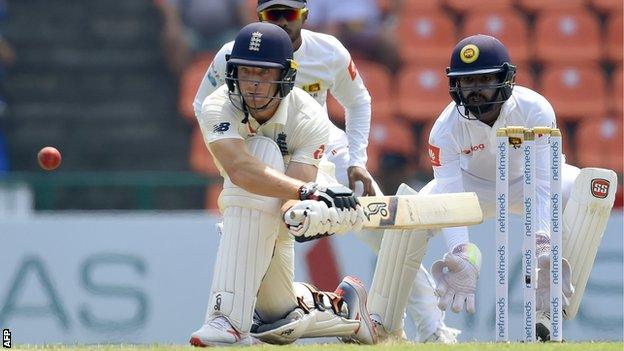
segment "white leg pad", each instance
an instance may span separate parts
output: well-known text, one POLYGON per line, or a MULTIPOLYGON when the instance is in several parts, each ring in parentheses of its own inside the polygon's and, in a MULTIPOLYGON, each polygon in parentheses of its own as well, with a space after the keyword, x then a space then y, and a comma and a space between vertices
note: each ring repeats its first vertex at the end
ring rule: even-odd
MULTIPOLYGON (((235 329, 242 333, 246 333, 250 331, 258 290, 262 279, 266 272, 270 262, 281 222, 280 213, 281 200, 250 193, 238 187, 226 178, 224 182, 224 188, 219 199, 220 208, 223 215, 223 228, 216 259, 210 298, 206 315, 207 322, 215 315, 223 315, 229 320, 235 329)), ((266 137, 255 137, 247 140, 247 147, 253 155, 274 169, 284 173, 283 158, 276 143, 266 137)))
MULTIPOLYGON (((426 250, 427 243, 430 237, 430 231, 400 230, 386 230, 383 236, 368 302, 369 313, 378 315, 382 324, 388 333, 400 336, 403 332, 404 316, 411 289, 417 274, 421 266, 421 262, 426 250)), ((418 193, 406 185, 401 183, 396 195, 407 195, 418 193)))
POLYGON ((617 186, 617 175, 614 171, 597 168, 583 168, 575 181, 571 193, 563 214, 563 257, 567 258, 571 266, 572 274, 571 281, 575 291, 570 300, 570 305, 564 311, 564 317, 571 320, 577 314, 587 282, 593 266, 595 257, 608 221, 614 202, 617 186))

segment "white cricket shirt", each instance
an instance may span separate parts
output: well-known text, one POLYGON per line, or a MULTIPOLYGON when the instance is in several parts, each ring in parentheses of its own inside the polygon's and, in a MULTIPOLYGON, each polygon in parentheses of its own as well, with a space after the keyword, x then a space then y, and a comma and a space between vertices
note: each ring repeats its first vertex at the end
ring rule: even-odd
MULTIPOLYGON (((541 127, 556 127, 555 114, 551 105, 543 96, 525 87, 515 86, 511 96, 503 105, 498 118, 492 127, 477 120, 469 120, 461 116, 457 110, 455 102, 451 102, 444 110, 435 122, 429 138, 429 154, 436 182, 434 193, 452 193, 465 191, 462 176, 464 172, 474 177, 487 181, 495 189, 496 163, 496 133, 499 128, 510 126, 541 127)), ((536 136, 536 183, 538 208, 537 215, 538 230, 543 229, 548 222, 544 216, 548 213, 549 199, 549 148, 546 136, 536 136)), ((511 182, 522 177, 524 157, 521 147, 509 147, 509 178, 511 182)), ((445 234, 453 232, 458 233, 467 239, 467 228, 442 230, 445 234)), ((565 163, 564 155, 561 163, 565 163)))
MULTIPOLYGON (((367 158, 366 151, 370 127, 371 113, 371 98, 354 64, 348 51, 339 40, 332 36, 303 29, 301 33, 303 43, 293 56, 298 65, 295 85, 308 93, 326 109, 326 101, 328 89, 345 109, 346 125, 346 130, 349 146, 350 166, 354 165, 365 167, 367 158)), ((225 55, 231 53, 233 46, 233 41, 224 45, 215 56, 201 83, 193 104, 195 112, 198 117, 204 99, 220 86, 225 85, 226 65, 225 55)), ((332 124, 332 134, 343 132, 332 124)), ((323 117, 328 118, 326 112, 323 117)))
MULTIPOLYGON (((230 138, 245 139, 258 135, 267 137, 275 141, 281 150, 285 167, 292 161, 318 166, 328 141, 331 123, 328 118, 325 110, 304 91, 296 87, 281 101, 279 106, 272 118, 260 125, 250 114, 247 123, 242 123, 245 114, 235 107, 229 100, 227 86, 223 85, 207 98, 203 102, 198 118, 199 124, 206 144, 210 151, 210 143, 218 140, 230 138)), ((223 169, 216 158, 214 158, 216 164, 220 171, 222 176, 226 176, 223 169)))

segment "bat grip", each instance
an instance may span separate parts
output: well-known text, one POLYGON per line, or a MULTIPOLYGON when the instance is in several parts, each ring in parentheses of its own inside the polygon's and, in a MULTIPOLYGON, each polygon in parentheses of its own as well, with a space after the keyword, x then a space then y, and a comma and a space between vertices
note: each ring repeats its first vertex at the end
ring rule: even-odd
POLYGON ((306 216, 307 215, 305 210, 288 210, 286 214, 287 217, 292 220, 300 223, 303 222, 306 216))

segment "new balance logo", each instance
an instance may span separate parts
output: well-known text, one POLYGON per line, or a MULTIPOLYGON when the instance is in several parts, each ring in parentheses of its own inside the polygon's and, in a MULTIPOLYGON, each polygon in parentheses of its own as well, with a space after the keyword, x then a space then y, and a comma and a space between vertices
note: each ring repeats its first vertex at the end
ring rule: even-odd
POLYGON ((249 50, 252 51, 259 51, 260 49, 262 33, 255 31, 257 32, 252 33, 249 45, 249 50))
POLYGON ((228 122, 223 122, 221 123, 213 126, 213 132, 217 133, 222 134, 229 130, 230 126, 230 123, 228 122))

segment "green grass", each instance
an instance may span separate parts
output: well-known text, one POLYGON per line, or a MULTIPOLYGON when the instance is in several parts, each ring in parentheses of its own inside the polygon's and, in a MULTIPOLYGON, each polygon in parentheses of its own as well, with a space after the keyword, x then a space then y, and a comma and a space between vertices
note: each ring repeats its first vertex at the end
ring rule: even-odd
MULTIPOLYGON (((371 346, 366 346, 339 344, 316 344, 280 346, 266 345, 250 347, 232 347, 221 350, 274 351, 328 351, 332 350, 345 351, 378 351, 402 351, 407 350, 430 351, 483 351, 514 350, 557 351, 563 350, 568 351, 624 351, 624 343, 620 342, 614 343, 597 342, 595 343, 565 343, 561 344, 549 343, 524 344, 518 343, 503 344, 497 343, 465 343, 454 345, 416 344, 411 343, 397 344, 386 344, 371 346)), ((13 345, 13 349, 19 350, 74 351, 90 350, 107 351, 137 351, 152 350, 159 351, 182 350, 202 350, 183 345, 163 345, 156 344, 152 345, 13 345)))

